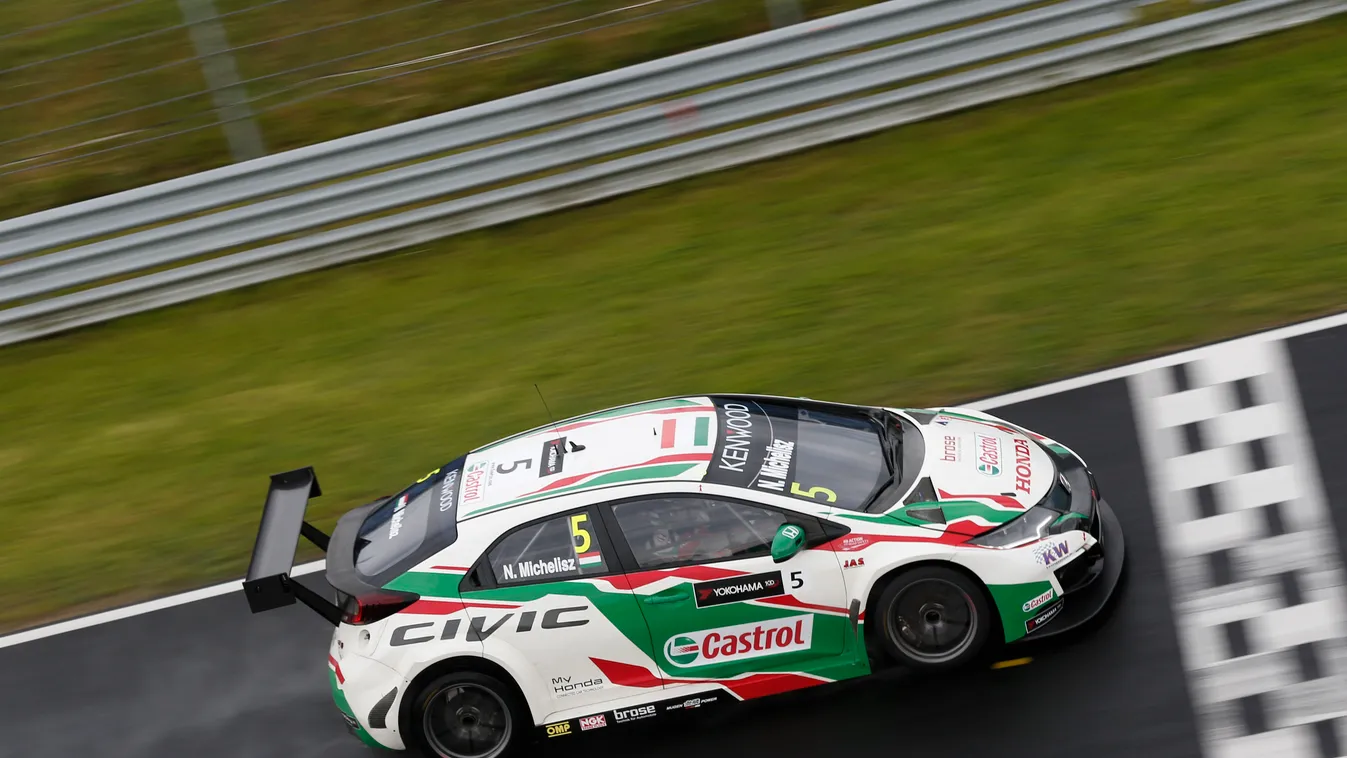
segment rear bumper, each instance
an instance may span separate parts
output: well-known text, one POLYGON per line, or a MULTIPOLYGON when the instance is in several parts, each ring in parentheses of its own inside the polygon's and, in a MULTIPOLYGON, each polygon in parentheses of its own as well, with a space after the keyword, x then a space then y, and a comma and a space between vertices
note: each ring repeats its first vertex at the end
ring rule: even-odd
POLYGON ((1089 530, 1098 542, 1083 555, 1055 571, 1055 575, 1062 588, 1063 598, 1040 611, 1040 617, 1053 613, 1042 625, 1023 637, 1020 641, 1035 641, 1063 634, 1083 626, 1098 617, 1116 595, 1121 582, 1125 558, 1124 536, 1118 519, 1106 501, 1101 498, 1097 503, 1097 509, 1089 530))

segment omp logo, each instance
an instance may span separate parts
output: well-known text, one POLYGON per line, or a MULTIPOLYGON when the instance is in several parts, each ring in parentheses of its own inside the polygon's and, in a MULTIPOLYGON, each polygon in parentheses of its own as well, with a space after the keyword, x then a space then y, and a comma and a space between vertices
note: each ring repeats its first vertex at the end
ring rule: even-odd
POLYGON ((664 652, 667 659, 675 666, 686 667, 736 661, 809 649, 812 641, 812 615, 795 616, 694 632, 675 636, 666 641, 664 652))
POLYGON ((1001 472, 1000 464, 1001 452, 999 439, 979 433, 975 435, 977 462, 976 468, 979 472, 989 476, 999 476, 1001 472))
POLYGON ((560 722, 546 725, 546 732, 549 737, 561 736, 571 734, 571 726, 570 722, 560 722))
POLYGON ((1054 596, 1054 592, 1051 588, 1042 594, 1026 602, 1022 606, 1022 611, 1026 612, 1030 612, 1051 600, 1054 596))

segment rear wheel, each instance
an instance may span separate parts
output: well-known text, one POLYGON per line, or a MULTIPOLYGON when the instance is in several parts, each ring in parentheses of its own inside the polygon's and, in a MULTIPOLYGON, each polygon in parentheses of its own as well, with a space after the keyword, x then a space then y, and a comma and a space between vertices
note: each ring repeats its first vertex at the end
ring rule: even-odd
POLYGON ((922 566, 903 573, 892 579, 882 591, 876 604, 878 630, 886 652, 897 663, 918 670, 943 670, 961 667, 975 660, 984 652, 993 622, 989 605, 980 587, 965 575, 955 570, 936 566, 922 566))
POLYGON ((438 677, 421 690, 414 703, 408 735, 422 754, 431 758, 504 758, 514 754, 526 738, 527 726, 523 708, 512 688, 492 676, 472 671, 459 671, 438 677))

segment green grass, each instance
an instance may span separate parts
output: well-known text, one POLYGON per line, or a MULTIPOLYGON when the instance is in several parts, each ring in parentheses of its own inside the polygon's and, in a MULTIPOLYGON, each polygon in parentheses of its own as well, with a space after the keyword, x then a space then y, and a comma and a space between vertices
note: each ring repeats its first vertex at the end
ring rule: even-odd
MULTIPOLYGON (((356 0, 214 0, 240 71, 269 152, 276 152, 469 105, 766 30, 769 24, 763 0, 665 0, 637 7, 629 0, 410 0, 377 4, 356 0), (437 55, 444 56, 411 66, 359 73, 437 55), (389 50, 332 62, 324 62, 392 45, 389 50), (400 8, 410 9, 355 23, 356 19, 400 8), (368 83, 323 94, 326 89, 368 83), (509 44, 480 47, 505 39, 509 44)), ((121 4, 110 0, 0 1, 0 35, 16 34, 0 41, 0 141, 1 165, 52 152, 34 164, 124 145, 186 129, 194 131, 72 162, 0 176, 0 220, 228 164, 231 159, 209 97, 198 64, 168 65, 195 55, 186 30, 151 33, 183 23, 177 0, 151 0, 27 33, 16 32, 121 4), (40 62, 144 33, 144 39, 46 63, 40 62), (84 89, 26 105, 21 103, 80 87, 84 89), (55 129, 61 131, 31 139, 27 137, 55 129)), ((810 18, 870 4, 874 0, 800 0, 810 18)))
POLYGON ((325 491, 311 512, 327 528, 341 511, 396 488, 469 447, 545 421, 532 385, 539 382, 557 416, 680 391, 762 391, 874 403, 926 404, 964 400, 1340 308, 1347 298, 1347 17, 1005 104, 669 186, 599 205, 442 241, 427 248, 303 276, 1 351, 0 519, 7 535, 0 557, 0 624, 15 625, 240 575, 246 565, 270 473, 315 464, 325 491))

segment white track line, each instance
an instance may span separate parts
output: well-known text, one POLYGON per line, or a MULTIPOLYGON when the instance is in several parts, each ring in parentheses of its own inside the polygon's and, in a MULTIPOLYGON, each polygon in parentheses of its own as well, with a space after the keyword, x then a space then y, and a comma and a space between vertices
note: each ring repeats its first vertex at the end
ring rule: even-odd
MULTIPOLYGON (((1218 346, 1241 341, 1260 342, 1283 340, 1296 336, 1347 325, 1347 312, 1276 328, 1135 363, 1104 370, 961 405, 983 411, 1056 394, 1117 379, 1123 379, 1155 369, 1186 362, 1218 346)), ((230 593, 240 589, 241 579, 204 588, 11 634, 0 638, 0 649, 60 634, 230 593)), ((296 567, 291 575, 299 576, 323 570, 324 560, 296 567)))
MULTIPOLYGON (((152 600, 18 632, 0 638, 0 649, 52 636, 172 607, 224 595, 241 590, 241 579, 152 600)), ((322 571, 326 562, 321 560, 294 567, 290 576, 301 576, 322 571)))

